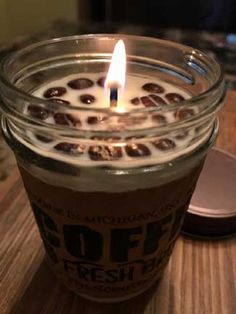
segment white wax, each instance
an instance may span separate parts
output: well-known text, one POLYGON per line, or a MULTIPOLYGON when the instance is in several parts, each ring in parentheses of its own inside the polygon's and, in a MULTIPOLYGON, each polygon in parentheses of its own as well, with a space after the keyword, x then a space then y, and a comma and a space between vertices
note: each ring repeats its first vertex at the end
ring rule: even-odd
MULTIPOLYGON (((105 145, 96 141, 92 144, 88 144, 88 139, 83 139, 79 140, 80 144, 84 145, 85 149, 83 154, 76 153, 76 150, 68 153, 55 149, 55 146, 64 140, 57 139, 49 143, 45 143, 36 138, 32 132, 27 132, 32 144, 25 141, 25 144, 38 153, 44 156, 61 160, 74 165, 91 167, 95 166, 106 165, 117 168, 130 168, 165 163, 190 152, 201 144, 209 135, 210 129, 204 137, 196 139, 196 129, 188 130, 188 135, 183 138, 175 138, 178 133, 166 134, 158 139, 167 138, 175 143, 175 147, 168 150, 162 150, 155 147, 152 142, 147 142, 145 138, 136 140, 136 143, 145 145, 150 152, 149 155, 133 157, 128 154, 126 150, 126 142, 125 138, 114 145, 121 148, 122 156, 116 159, 96 160, 91 160, 89 153, 89 145, 105 145)), ((102 88, 96 84, 97 80, 105 74, 82 73, 84 74, 70 75, 50 82, 34 91, 33 95, 40 98, 44 98, 44 93, 48 88, 61 86, 67 88, 67 93, 60 97, 54 97, 66 100, 70 102, 69 108, 76 106, 95 108, 109 108, 109 94, 102 88), (91 80, 95 83, 92 87, 79 90, 70 88, 66 83, 77 78, 87 78, 91 80), (78 98, 83 94, 90 94, 96 97, 96 101, 92 104, 82 104, 78 98)), ((161 85, 165 91, 156 95, 161 97, 167 102, 168 107, 168 101, 165 96, 168 93, 177 93, 181 95, 187 100, 191 96, 179 88, 154 78, 127 75, 126 84, 123 92, 119 96, 118 108, 123 108, 127 111, 140 108, 145 107, 143 104, 136 106, 129 101, 133 98, 147 96, 153 93, 143 90, 142 86, 146 83, 155 83, 161 85)), ((78 128, 86 130, 105 130, 109 125, 112 129, 117 123, 116 118, 109 120, 109 124, 105 123, 101 123, 93 125, 87 123, 88 116, 93 116, 93 113, 78 112, 78 117, 83 125, 78 128)), ((157 127, 158 123, 149 116, 141 123, 126 126, 127 130, 139 129, 153 127, 157 127)), ((175 122, 179 118, 176 118, 173 112, 159 113, 165 116, 167 123, 175 122)), ((45 122, 54 123, 53 117, 49 117, 45 122)), ((78 141, 67 139, 65 140, 70 143, 78 143, 78 141)), ((27 107, 24 112, 28 114, 27 107)))

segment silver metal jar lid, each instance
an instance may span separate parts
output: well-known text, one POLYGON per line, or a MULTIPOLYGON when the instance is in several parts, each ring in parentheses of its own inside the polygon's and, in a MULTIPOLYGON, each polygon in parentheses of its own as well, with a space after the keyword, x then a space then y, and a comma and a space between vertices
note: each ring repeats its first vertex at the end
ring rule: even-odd
POLYGON ((198 181, 198 183, 190 204, 182 229, 182 233, 187 234, 194 237, 215 238, 227 237, 236 234, 236 156, 230 154, 224 151, 217 149, 212 149, 207 156, 203 170, 198 181))

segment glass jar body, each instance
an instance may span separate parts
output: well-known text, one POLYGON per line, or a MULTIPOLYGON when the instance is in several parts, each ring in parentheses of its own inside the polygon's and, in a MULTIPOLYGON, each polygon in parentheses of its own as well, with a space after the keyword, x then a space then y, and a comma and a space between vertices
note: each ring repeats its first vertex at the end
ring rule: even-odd
MULTIPOLYGON (((134 128, 130 130, 103 130, 101 144, 96 144, 100 133, 92 130, 57 127, 30 118, 24 114, 24 105, 31 103, 55 110, 52 104, 28 95, 38 86, 44 84, 56 77, 70 73, 91 71, 100 72, 104 64, 104 60, 108 60, 117 36, 102 36, 83 36, 50 41, 26 48, 6 61, 0 86, 3 103, 2 129, 6 140, 14 152, 45 248, 47 254, 56 273, 68 287, 78 294, 94 300, 113 302, 127 299, 143 292, 161 277, 172 251, 208 150, 214 142, 218 129, 215 113, 221 105, 224 95, 224 86, 218 66, 215 62, 188 47, 152 39, 129 36, 123 36, 127 43, 130 54, 128 61, 129 71, 144 74, 149 71, 167 82, 180 87, 193 96, 185 105, 195 109, 196 115, 186 120, 163 127, 146 129, 134 128), (194 136, 188 149, 175 155, 169 154, 167 160, 140 164, 133 159, 124 165, 107 160, 96 163, 88 159, 84 164, 69 154, 48 153, 43 145, 32 141, 32 133, 56 141, 71 142, 90 146, 97 145, 101 147, 114 146, 138 145, 141 135, 143 143, 152 143, 154 139, 164 136, 171 136, 179 131, 192 132, 194 136)), ((85 109, 72 107, 70 113, 81 112, 85 109)), ((133 117, 141 112, 127 112, 126 116, 133 117)), ((145 111, 140 114, 156 114, 155 110, 145 111)), ((176 105, 170 105, 167 110, 176 111, 176 105)), ((58 106, 57 110, 63 113, 63 106, 58 106)), ((112 114, 107 110, 106 115, 112 114)))

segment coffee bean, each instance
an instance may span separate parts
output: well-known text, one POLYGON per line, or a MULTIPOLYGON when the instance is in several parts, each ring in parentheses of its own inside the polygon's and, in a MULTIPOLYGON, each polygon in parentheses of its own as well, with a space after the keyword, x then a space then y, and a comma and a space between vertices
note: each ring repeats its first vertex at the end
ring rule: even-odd
POLYGON ((187 137, 188 135, 188 131, 184 130, 185 131, 179 131, 177 135, 175 137, 176 139, 181 140, 187 137))
POLYGON ((127 145, 126 145, 125 149, 128 156, 133 157, 138 157, 149 156, 150 154, 150 150, 145 145, 141 144, 134 144, 135 143, 127 145))
POLYGON ((176 110, 175 117, 176 117, 180 119, 185 119, 189 118, 194 115, 194 111, 191 109, 181 109, 177 111, 176 110))
POLYGON ((30 78, 35 84, 36 82, 38 86, 40 85, 47 80, 47 77, 45 72, 36 72, 38 73, 34 73, 30 78))
POLYGON ((53 140, 47 137, 40 135, 36 134, 38 135, 35 135, 38 140, 45 143, 49 143, 53 141, 53 140))
POLYGON ((201 126, 195 128, 195 133, 197 134, 201 132, 202 128, 201 126))
POLYGON ((142 88, 143 89, 148 92, 155 93, 163 93, 165 91, 163 87, 158 84, 154 83, 147 83, 143 85, 142 88))
POLYGON ((167 121, 166 117, 160 114, 155 114, 152 116, 152 120, 159 123, 160 124, 166 124, 167 122, 167 121))
POLYGON ((67 153, 79 154, 83 154, 86 146, 72 143, 62 142, 58 144, 54 147, 57 150, 67 153))
POLYGON ((89 150, 88 152, 91 159, 91 160, 98 161, 109 161, 116 160, 122 157, 122 151, 120 147, 115 147, 110 145, 108 146, 90 146, 89 150))
POLYGON ((116 136, 110 137, 94 136, 92 136, 91 139, 99 141, 105 141, 109 143, 111 143, 121 140, 121 138, 119 137, 114 137, 116 136))
POLYGON ((159 104, 160 105, 166 105, 166 103, 164 99, 159 96, 154 94, 150 94, 149 96, 151 99, 155 101, 155 103, 159 104))
POLYGON ((155 103, 147 96, 143 96, 142 98, 141 96, 141 101, 144 106, 147 107, 156 107, 155 103))
POLYGON ((78 79, 71 80, 67 85, 73 89, 79 90, 84 89, 86 89, 92 87, 94 85, 93 81, 89 80, 91 79, 83 78, 76 78, 78 79))
POLYGON ((98 85, 103 88, 105 87, 105 83, 106 77, 102 77, 97 80, 97 85, 98 85))
POLYGON ((71 103, 68 101, 63 99, 57 98, 54 98, 50 99, 51 102, 60 104, 64 104, 68 105, 71 103))
POLYGON ((124 125, 121 125, 117 126, 116 124, 112 125, 114 124, 109 124, 107 127, 107 131, 112 132, 120 132, 125 130, 126 129, 124 125))
POLYGON ((118 120, 119 123, 122 123, 128 126, 129 126, 142 123, 143 122, 147 119, 147 116, 143 115, 138 115, 140 116, 128 116, 120 117, 118 120))
POLYGON ((91 116, 87 118, 87 123, 93 125, 101 123, 107 120, 107 117, 97 116, 91 116))
POLYGON ((134 105, 139 105, 140 103, 140 99, 137 97, 133 98, 129 101, 134 105))
POLYGON ((106 140, 106 141, 110 143, 120 141, 121 139, 121 137, 115 136, 111 137, 107 137, 106 140))
POLYGON ((61 113, 55 113, 54 116, 55 123, 59 125, 72 126, 81 125, 81 124, 80 120, 75 118, 69 114, 61 113))
POLYGON ((183 101, 186 99, 183 96, 177 93, 167 93, 166 95, 165 93, 165 98, 171 103, 178 103, 183 101))
POLYGON ((153 142, 153 145, 157 148, 163 151, 167 151, 175 148, 176 146, 175 142, 167 138, 163 138, 159 140, 153 142))
POLYGON ((85 104, 91 104, 95 102, 95 97, 92 95, 88 94, 84 94, 80 96, 80 101, 85 104))
POLYGON ((27 108, 30 114, 33 118, 38 118, 36 119, 44 120, 48 118, 51 114, 51 111, 48 110, 39 106, 35 105, 29 105, 28 108, 27 108))
POLYGON ((142 137, 142 139, 146 137, 142 135, 138 135, 136 136, 129 136, 124 138, 127 140, 134 140, 141 139, 142 137))
POLYGON ((105 137, 101 136, 92 136, 91 139, 94 140, 103 141, 101 140, 106 140, 105 137))
POLYGON ((58 97, 59 95, 59 97, 65 94, 67 91, 65 87, 54 87, 47 89, 44 93, 44 97, 47 98, 58 97))

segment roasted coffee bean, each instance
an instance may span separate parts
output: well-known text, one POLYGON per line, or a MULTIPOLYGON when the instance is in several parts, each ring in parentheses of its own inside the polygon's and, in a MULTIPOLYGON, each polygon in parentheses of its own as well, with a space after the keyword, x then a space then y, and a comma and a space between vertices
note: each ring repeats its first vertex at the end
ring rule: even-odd
POLYGON ((92 136, 91 138, 92 140, 96 140, 101 141, 106 140, 106 138, 102 136, 92 136))
POLYGON ((111 143, 121 140, 121 138, 119 137, 114 137, 116 136, 110 137, 94 136, 92 136, 91 139, 99 141, 105 141, 109 143, 111 143))
POLYGON ((124 131, 126 129, 125 126, 120 124, 119 126, 111 124, 110 123, 107 127, 107 131, 112 132, 117 132, 124 131))
POLYGON ((188 131, 184 130, 186 131, 179 131, 177 135, 175 137, 176 139, 181 140, 187 137, 188 135, 188 131))
POLYGON ((160 114, 155 114, 152 116, 152 120, 160 124, 166 124, 167 122, 167 121, 166 117, 160 114))
POLYGON ((39 106, 35 105, 29 105, 28 107, 28 111, 33 118, 38 118, 36 119, 44 120, 48 118, 51 114, 51 111, 48 110, 39 106))
POLYGON ((166 95, 165 93, 165 98, 171 103, 178 103, 183 101, 186 99, 183 96, 177 93, 167 93, 166 95))
POLYGON ((122 123, 128 126, 139 124, 143 122, 147 119, 147 116, 143 115, 138 115, 140 116, 128 116, 120 117, 118 120, 119 123, 122 123))
POLYGON ((149 156, 150 154, 150 150, 145 145, 141 144, 134 144, 135 143, 127 145, 126 145, 125 149, 128 156, 133 157, 138 157, 149 156))
POLYGON ((159 96, 154 94, 150 94, 149 96, 152 100, 156 101, 154 102, 160 105, 166 105, 166 101, 162 98, 159 96))
POLYGON ((86 146, 72 143, 62 142, 58 144, 54 147, 57 150, 67 153, 79 154, 83 154, 86 146))
POLYGON ((70 88, 78 90, 85 89, 92 87, 94 85, 93 81, 89 80, 91 79, 83 78, 79 78, 72 80, 69 82, 68 81, 68 85, 70 88))
POLYGON ((47 89, 44 93, 44 97, 46 98, 59 97, 64 95, 67 91, 65 87, 54 87, 47 89))
POLYGON ((35 74, 31 75, 30 80, 34 81, 33 82, 38 84, 38 86, 40 85, 47 80, 47 76, 45 72, 36 72, 38 73, 33 73, 35 74))
POLYGON ((107 137, 106 140, 108 142, 113 143, 111 142, 116 142, 121 140, 121 137, 115 136, 111 137, 107 137))
POLYGON ((144 106, 147 107, 156 107, 156 104, 147 96, 143 96, 142 98, 141 96, 141 101, 144 106))
POLYGON ((51 102, 60 104, 64 104, 69 105, 70 103, 70 102, 64 99, 57 98, 54 98, 50 99, 51 102))
POLYGON ((81 123, 79 119, 78 118, 74 118, 72 115, 63 113, 55 113, 54 116, 55 123, 59 125, 63 125, 72 126, 81 125, 81 123))
POLYGON ((89 155, 91 159, 91 160, 98 161, 109 161, 116 160, 122 157, 122 151, 120 147, 115 147, 110 145, 108 146, 90 146, 89 151, 89 155))
POLYGON ((189 118, 194 115, 194 111, 191 109, 181 109, 177 111, 176 110, 175 117, 176 117, 180 119, 185 119, 189 118))
POLYGON ((195 133, 197 134, 201 132, 202 130, 202 126, 197 127, 195 129, 195 133))
POLYGON ((163 151, 167 151, 175 148, 176 146, 175 142, 167 138, 163 138, 159 140, 153 142, 153 145, 157 148, 163 151))
POLYGON ((80 96, 80 101, 84 104, 90 104, 94 103, 96 99, 95 98, 93 95, 88 94, 84 94, 80 96))
POLYGON ((155 93, 163 93, 165 91, 163 87, 158 84, 154 83, 147 83, 143 85, 142 88, 144 90, 148 92, 155 93))
POLYGON ((142 135, 138 135, 136 136, 129 136, 124 138, 127 140, 134 140, 141 139, 142 137, 142 139, 146 137, 142 135))
POLYGON ((53 140, 47 137, 40 135, 36 134, 38 135, 35 135, 38 140, 45 143, 49 143, 53 141, 53 140))
POLYGON ((134 105, 139 105, 141 103, 139 98, 137 97, 133 98, 129 101, 134 105))
POLYGON ((97 80, 97 85, 98 85, 103 88, 105 87, 105 83, 106 77, 102 77, 97 80))
POLYGON ((93 125, 101 123, 107 120, 107 117, 97 116, 91 116, 87 118, 87 123, 93 125))

